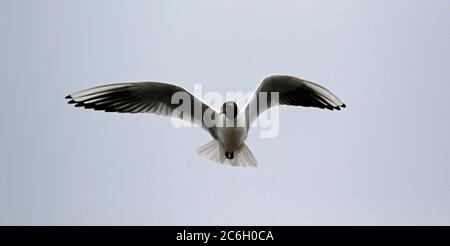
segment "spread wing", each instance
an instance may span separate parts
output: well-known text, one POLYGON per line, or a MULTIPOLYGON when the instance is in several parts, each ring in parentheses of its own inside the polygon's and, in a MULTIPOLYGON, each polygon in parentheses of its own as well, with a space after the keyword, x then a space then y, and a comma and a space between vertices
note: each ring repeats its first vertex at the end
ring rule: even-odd
POLYGON ((71 99, 68 104, 75 104, 75 107, 83 107, 88 109, 101 110, 107 112, 132 113, 153 113, 158 115, 173 116, 187 120, 205 129, 215 138, 217 138, 214 124, 204 124, 203 115, 207 112, 215 116, 217 112, 199 99, 183 88, 179 86, 171 84, 158 82, 132 82, 128 83, 122 83, 105 85, 92 88, 74 93, 67 96, 66 99, 71 99), (190 110, 183 113, 173 115, 172 113, 186 100, 190 102, 190 110), (173 95, 178 95, 179 100, 172 100, 173 95))
POLYGON ((251 125, 254 120, 263 112, 271 107, 281 105, 287 105, 309 107, 314 107, 331 110, 345 108, 346 106, 338 97, 325 88, 315 83, 291 76, 283 75, 273 75, 264 79, 260 84, 250 99, 245 109, 247 127, 251 125), (278 92, 278 105, 271 104, 271 92, 278 92), (263 92, 263 96, 259 93, 263 92))

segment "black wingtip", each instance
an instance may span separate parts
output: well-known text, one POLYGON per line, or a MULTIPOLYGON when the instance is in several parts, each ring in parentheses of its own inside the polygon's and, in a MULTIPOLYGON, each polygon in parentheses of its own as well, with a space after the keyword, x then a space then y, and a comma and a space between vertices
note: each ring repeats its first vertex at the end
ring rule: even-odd
POLYGON ((67 99, 72 99, 71 95, 68 95, 64 98, 67 99))
POLYGON ((344 104, 341 105, 342 108, 346 108, 346 105, 344 104))
POLYGON ((76 101, 72 100, 71 100, 67 103, 69 104, 73 104, 78 103, 76 101))

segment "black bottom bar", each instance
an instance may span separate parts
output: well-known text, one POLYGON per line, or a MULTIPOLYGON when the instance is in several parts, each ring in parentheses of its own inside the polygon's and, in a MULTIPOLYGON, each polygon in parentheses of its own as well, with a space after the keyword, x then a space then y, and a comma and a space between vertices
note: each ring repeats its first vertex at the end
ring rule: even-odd
POLYGON ((416 242, 434 241, 439 242, 450 241, 450 232, 449 227, 283 227, 256 227, 252 226, 244 227, 174 227, 170 226, 164 227, 105 227, 101 226, 81 227, 66 226, 62 227, 20 227, 0 227, 0 242, 10 241, 23 242, 89 242, 164 242, 195 242, 203 244, 217 242, 248 242, 253 241, 269 243, 274 243, 286 241, 307 242, 366 242, 370 241, 381 242, 393 241, 416 242))

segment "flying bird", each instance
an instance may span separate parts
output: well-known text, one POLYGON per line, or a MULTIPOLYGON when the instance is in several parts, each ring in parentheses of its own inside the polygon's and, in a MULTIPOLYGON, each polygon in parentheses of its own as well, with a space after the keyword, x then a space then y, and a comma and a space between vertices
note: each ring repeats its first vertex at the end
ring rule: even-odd
POLYGON ((243 109, 239 109, 235 101, 226 101, 218 112, 185 89, 177 85, 159 82, 136 82, 112 84, 95 87, 77 92, 65 97, 71 101, 67 103, 80 107, 108 112, 131 113, 150 113, 181 118, 189 121, 201 127, 210 134, 213 140, 197 149, 198 154, 218 163, 236 166, 257 166, 257 161, 245 142, 251 125, 261 113, 274 106, 284 105, 310 107, 332 110, 339 110, 347 106, 337 97, 325 88, 315 83, 292 76, 286 75, 272 75, 263 79, 243 109), (180 114, 174 114, 180 104, 173 103, 173 98, 178 92, 188 96, 183 99, 190 102, 190 109, 180 114), (214 124, 205 121, 203 116, 209 113, 214 124), (271 99, 272 93, 278 93, 278 102, 274 103, 271 99), (268 96, 261 97, 261 92, 268 96))

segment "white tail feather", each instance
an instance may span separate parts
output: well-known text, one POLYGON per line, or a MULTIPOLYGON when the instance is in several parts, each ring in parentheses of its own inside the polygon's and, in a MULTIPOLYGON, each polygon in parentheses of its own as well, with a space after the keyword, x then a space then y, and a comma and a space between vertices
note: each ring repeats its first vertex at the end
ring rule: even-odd
POLYGON ((213 161, 217 162, 221 164, 235 166, 244 166, 242 167, 252 166, 257 167, 257 162, 255 158, 249 148, 248 148, 244 142, 239 149, 234 151, 234 159, 226 159, 225 154, 225 150, 221 143, 217 140, 213 140, 202 146, 197 149, 197 153, 201 156, 203 156, 213 161))

